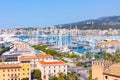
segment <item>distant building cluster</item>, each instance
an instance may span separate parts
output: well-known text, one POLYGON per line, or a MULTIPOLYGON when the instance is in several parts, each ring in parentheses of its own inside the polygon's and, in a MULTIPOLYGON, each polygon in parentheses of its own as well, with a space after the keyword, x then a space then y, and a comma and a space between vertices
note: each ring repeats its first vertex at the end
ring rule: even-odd
POLYGON ((101 30, 96 30, 98 29, 94 30, 96 29, 82 30, 76 28, 78 27, 74 28, 71 28, 73 29, 69 28, 67 29, 59 27, 56 27, 52 26, 54 27, 44 28, 20 28, 6 29, 0 29, 0 34, 9 33, 7 34, 22 35, 60 35, 58 34, 65 35, 73 35, 71 36, 80 35, 91 35, 102 36, 106 36, 104 35, 109 36, 111 36, 109 35, 115 36, 120 34, 120 30, 119 29, 115 29, 101 30))

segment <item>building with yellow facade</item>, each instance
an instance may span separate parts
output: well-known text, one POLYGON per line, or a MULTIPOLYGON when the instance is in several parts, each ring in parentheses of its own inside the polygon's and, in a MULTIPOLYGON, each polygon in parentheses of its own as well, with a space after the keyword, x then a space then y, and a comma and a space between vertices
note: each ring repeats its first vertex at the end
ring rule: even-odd
POLYGON ((112 62, 103 60, 98 60, 100 61, 96 60, 98 61, 93 61, 92 64, 92 80, 120 80, 120 63, 116 63, 114 65, 112 62))
POLYGON ((26 79, 27 80, 31 80, 31 75, 30 64, 26 63, 10 62, 3 62, 1 63, 0 64, 0 80, 22 80, 26 79))

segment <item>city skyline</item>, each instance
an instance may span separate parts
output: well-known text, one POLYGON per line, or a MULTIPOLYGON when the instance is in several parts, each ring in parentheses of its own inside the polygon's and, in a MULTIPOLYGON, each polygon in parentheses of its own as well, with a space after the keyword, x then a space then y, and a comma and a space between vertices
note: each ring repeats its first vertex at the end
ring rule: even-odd
POLYGON ((10 28, 15 26, 26 27, 34 27, 49 26, 53 25, 60 24, 68 23, 81 21, 89 19, 93 19, 106 16, 115 16, 120 14, 120 8, 119 3, 120 1, 118 0, 115 1, 111 0, 75 0, 62 0, 60 1, 50 0, 51 1, 43 0, 38 1, 40 0, 33 1, 31 0, 27 1, 29 0, 24 1, 24 0, 19 1, 13 0, 9 1, 5 0, 4 1, 0 1, 0 8, 1 12, 0 19, 0 28, 10 28))

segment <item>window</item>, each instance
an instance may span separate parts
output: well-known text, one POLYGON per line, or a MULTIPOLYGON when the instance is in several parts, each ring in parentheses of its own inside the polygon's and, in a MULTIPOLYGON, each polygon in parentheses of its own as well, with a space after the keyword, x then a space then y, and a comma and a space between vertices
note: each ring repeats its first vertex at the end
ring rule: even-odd
POLYGON ((8 71, 9 73, 9 68, 8 71))
POLYGON ((29 69, 30 68, 26 69, 29 70, 29 69))
POLYGON ((25 70, 24 68, 23 71, 25 70))
POLYGON ((55 70, 54 71, 55 73, 55 70))
POLYGON ((5 76, 5 74, 2 75, 5 76))
POLYGON ((108 76, 105 76, 105 79, 108 79, 108 76))
POLYGON ((64 73, 66 71, 64 68, 64 73))
POLYGON ((5 72, 5 70, 2 71, 5 72))
POLYGON ((10 76, 10 74, 7 75, 10 76))

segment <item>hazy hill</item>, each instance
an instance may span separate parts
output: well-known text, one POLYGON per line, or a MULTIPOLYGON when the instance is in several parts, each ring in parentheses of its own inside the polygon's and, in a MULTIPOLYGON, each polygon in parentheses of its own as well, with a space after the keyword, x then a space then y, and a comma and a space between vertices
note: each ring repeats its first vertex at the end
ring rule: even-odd
POLYGON ((62 28, 70 28, 71 25, 71 28, 77 28, 75 27, 76 25, 78 29, 110 29, 108 28, 116 29, 120 29, 120 16, 110 16, 108 17, 103 17, 96 19, 87 20, 79 22, 65 24, 55 25, 57 27, 62 26, 62 28))

